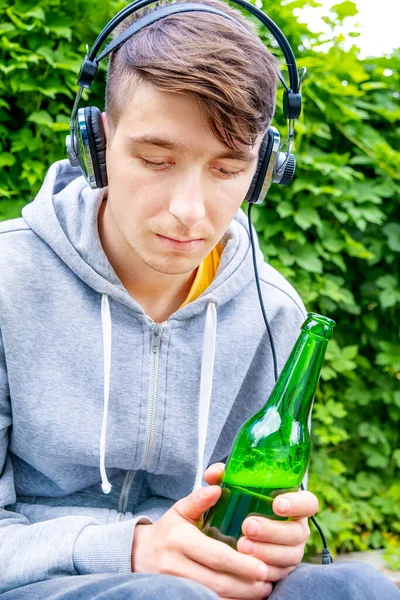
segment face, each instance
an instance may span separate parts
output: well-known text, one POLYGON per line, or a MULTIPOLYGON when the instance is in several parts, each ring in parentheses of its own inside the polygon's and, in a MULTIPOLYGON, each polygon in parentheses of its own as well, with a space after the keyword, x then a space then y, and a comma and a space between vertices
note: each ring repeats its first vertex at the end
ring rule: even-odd
POLYGON ((112 229, 126 249, 144 265, 158 273, 183 274, 194 270, 222 237, 240 206, 250 185, 257 163, 257 155, 262 138, 261 134, 254 147, 243 146, 241 156, 232 156, 232 152, 212 136, 195 97, 159 91, 149 83, 141 82, 127 101, 116 127, 110 137, 106 114, 103 116, 107 138, 108 207, 108 219, 112 219, 112 229))

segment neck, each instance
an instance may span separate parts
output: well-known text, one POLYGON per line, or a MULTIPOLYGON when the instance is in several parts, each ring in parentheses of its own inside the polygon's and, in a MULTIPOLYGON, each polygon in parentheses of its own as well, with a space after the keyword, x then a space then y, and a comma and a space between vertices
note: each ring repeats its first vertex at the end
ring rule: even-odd
POLYGON ((107 207, 107 201, 103 201, 99 211, 98 220, 99 235, 105 254, 118 277, 132 298, 140 304, 148 316, 157 322, 163 322, 174 312, 178 309, 187 297, 195 277, 197 269, 189 273, 173 275, 157 272, 146 264, 135 252, 116 227, 112 217, 107 207))

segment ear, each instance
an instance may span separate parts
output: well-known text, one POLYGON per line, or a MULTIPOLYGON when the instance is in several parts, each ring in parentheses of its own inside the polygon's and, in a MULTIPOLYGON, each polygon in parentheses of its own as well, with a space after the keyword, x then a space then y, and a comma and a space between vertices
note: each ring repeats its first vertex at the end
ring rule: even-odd
POLYGON ((106 141, 108 141, 109 137, 109 127, 107 114, 106 112, 102 112, 101 115, 106 141))

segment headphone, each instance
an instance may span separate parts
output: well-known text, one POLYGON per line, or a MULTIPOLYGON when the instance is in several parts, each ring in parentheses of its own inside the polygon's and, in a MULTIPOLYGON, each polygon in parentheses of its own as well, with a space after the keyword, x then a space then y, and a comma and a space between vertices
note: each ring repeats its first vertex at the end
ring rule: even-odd
MULTIPOLYGON (((70 134, 66 139, 67 152, 71 166, 79 166, 84 176, 92 188, 102 188, 108 185, 106 165, 106 139, 100 110, 96 107, 77 108, 84 89, 88 89, 94 80, 99 62, 119 47, 139 30, 169 15, 185 12, 204 12, 213 13, 230 20, 249 33, 241 23, 226 13, 213 7, 198 3, 177 3, 164 6, 136 21, 118 36, 98 55, 98 51, 109 35, 126 17, 150 4, 156 0, 137 0, 123 9, 105 26, 84 58, 78 78, 79 89, 73 107, 70 125, 70 134)), ((284 86, 283 109, 284 115, 288 122, 288 134, 284 142, 280 144, 280 135, 276 127, 270 126, 264 135, 260 147, 257 167, 251 183, 244 200, 252 204, 262 203, 272 182, 287 186, 292 180, 295 170, 295 158, 291 151, 294 137, 294 120, 299 117, 301 110, 301 100, 300 85, 305 74, 305 68, 298 72, 293 51, 285 36, 274 22, 263 12, 245 0, 231 0, 236 4, 246 9, 261 21, 273 35, 284 55, 288 71, 290 86, 279 72, 279 78, 284 86), (286 144, 286 152, 282 151, 286 144)))

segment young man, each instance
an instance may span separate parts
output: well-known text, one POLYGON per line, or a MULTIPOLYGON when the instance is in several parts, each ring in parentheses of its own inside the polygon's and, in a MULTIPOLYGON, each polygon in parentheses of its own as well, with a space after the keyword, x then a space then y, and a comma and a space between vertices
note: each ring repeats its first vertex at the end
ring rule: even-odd
MULTIPOLYGON (((197 526, 202 514, 219 499, 221 464, 241 423, 263 405, 274 383, 271 351, 257 300, 246 219, 239 209, 254 174, 261 137, 272 118, 277 77, 275 61, 240 15, 221 2, 209 1, 244 22, 248 33, 217 15, 175 15, 141 31, 112 56, 109 72, 104 126, 107 139, 108 188, 92 191, 78 170, 62 160, 51 167, 36 200, 24 208, 22 218, 0 224, 0 507, 0 592, 5 599, 148 598, 305 598, 319 590, 319 598, 376 598, 397 599, 397 590, 374 570, 359 566, 299 567, 309 532, 306 518, 317 512, 317 499, 309 491, 285 495, 274 501, 274 512, 293 518, 280 523, 259 517, 246 519, 237 551, 204 535, 197 526), (209 465, 204 479, 211 486, 191 491, 209 465)), ((306 314, 302 302, 290 284, 267 264, 257 252, 263 295, 275 342, 279 367, 283 366, 306 314)))

